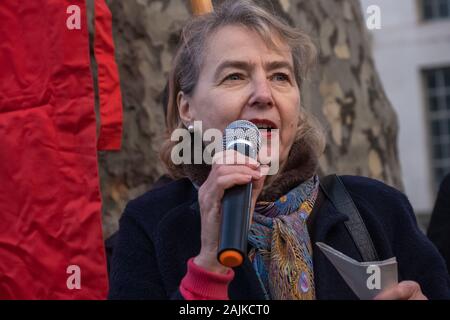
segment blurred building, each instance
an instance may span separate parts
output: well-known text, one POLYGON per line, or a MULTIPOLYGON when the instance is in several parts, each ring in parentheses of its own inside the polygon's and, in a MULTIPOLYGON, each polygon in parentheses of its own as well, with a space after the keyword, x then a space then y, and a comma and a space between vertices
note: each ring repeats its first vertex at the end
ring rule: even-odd
POLYGON ((362 8, 367 20, 371 14, 366 11, 372 4, 380 7, 381 29, 370 30, 376 65, 388 97, 397 113, 400 130, 398 145, 402 170, 402 175, 406 193, 419 217, 425 224, 433 207, 438 186, 444 175, 450 171, 450 0, 361 0, 362 8))

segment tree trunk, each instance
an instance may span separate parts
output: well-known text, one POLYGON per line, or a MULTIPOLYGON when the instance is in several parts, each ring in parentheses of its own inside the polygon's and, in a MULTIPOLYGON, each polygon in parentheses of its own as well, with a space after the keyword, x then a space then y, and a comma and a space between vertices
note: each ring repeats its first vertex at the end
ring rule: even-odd
MULTIPOLYGON (((303 105, 317 117, 327 130, 327 149, 321 160, 321 170, 323 174, 334 173, 363 175, 378 179, 398 188, 402 188, 401 175, 396 143, 398 129, 396 116, 385 94, 374 66, 365 23, 358 0, 273 0, 268 2, 257 1, 276 11, 291 23, 300 27, 311 35, 320 51, 319 64, 301 90, 303 105)), ((161 98, 181 28, 190 15, 189 1, 185 0, 108 0, 113 15, 114 35, 124 103, 124 129, 123 146, 120 152, 100 153, 99 161, 103 202, 104 232, 105 238, 117 229, 119 218, 128 200, 143 194, 163 172, 158 156, 158 152, 164 127, 164 116, 161 98)))

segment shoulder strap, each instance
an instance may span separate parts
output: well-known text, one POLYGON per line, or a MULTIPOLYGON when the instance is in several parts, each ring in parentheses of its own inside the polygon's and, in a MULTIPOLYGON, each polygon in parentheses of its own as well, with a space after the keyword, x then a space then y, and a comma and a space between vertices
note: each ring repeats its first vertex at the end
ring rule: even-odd
POLYGON ((335 174, 321 178, 320 183, 322 190, 330 201, 331 201, 339 212, 348 216, 349 220, 344 223, 364 261, 374 261, 378 260, 378 256, 369 233, 360 214, 357 209, 352 199, 340 178, 335 174))

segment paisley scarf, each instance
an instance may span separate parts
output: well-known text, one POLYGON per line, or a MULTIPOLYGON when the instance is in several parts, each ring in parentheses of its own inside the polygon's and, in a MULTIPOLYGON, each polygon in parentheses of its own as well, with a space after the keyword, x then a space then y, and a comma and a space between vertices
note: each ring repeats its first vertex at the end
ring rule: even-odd
POLYGON ((310 300, 315 299, 315 294, 312 257, 312 249, 306 222, 317 198, 319 187, 318 175, 314 175, 313 177, 305 181, 274 202, 262 201, 257 202, 249 235, 249 242, 252 247, 250 251, 249 256, 269 299, 284 300, 310 300))

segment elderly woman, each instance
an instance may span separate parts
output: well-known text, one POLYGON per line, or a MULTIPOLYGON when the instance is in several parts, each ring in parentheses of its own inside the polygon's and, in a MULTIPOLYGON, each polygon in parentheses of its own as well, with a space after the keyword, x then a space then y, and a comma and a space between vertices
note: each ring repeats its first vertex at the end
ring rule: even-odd
MULTIPOLYGON (((301 106, 301 82, 307 70, 314 61, 315 49, 307 35, 287 25, 250 1, 231 1, 224 4, 213 13, 194 18, 184 28, 169 82, 169 100, 167 108, 167 126, 169 134, 178 128, 189 128, 191 133, 194 121, 201 121, 204 130, 213 128, 223 131, 229 123, 239 119, 250 121, 258 125, 263 123, 279 130, 279 172, 266 177, 267 167, 250 158, 244 165, 233 162, 236 151, 223 152, 213 158, 230 161, 214 161, 212 165, 184 163, 175 165, 170 156, 175 143, 168 138, 161 151, 161 157, 175 181, 151 191, 129 203, 121 219, 117 245, 113 256, 109 297, 113 299, 357 299, 355 295, 315 244, 322 241, 358 261, 362 259, 344 224, 346 218, 321 194, 317 175, 318 159, 325 148, 321 132, 301 106), (248 254, 241 266, 234 268, 225 267, 217 261, 222 199, 227 188, 252 182, 253 187, 251 205, 252 219, 248 241, 248 254), (320 198, 321 209, 317 210, 320 198)), ((362 177, 345 176, 341 178, 364 221, 380 260, 396 256, 400 283, 379 294, 378 299, 441 299, 450 297, 449 281, 444 262, 435 248, 418 229, 411 206, 402 193, 380 182, 362 177)))

